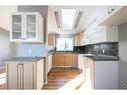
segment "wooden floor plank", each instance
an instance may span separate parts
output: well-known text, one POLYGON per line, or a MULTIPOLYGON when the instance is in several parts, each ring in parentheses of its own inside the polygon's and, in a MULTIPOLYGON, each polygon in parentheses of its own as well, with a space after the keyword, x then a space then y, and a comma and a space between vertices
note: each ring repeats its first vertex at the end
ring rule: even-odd
POLYGON ((73 86, 73 88, 71 89, 78 90, 80 88, 83 83, 83 78, 81 75, 79 78, 79 76, 82 72, 82 71, 76 68, 53 68, 48 76, 48 83, 42 87, 42 90, 57 90, 63 88, 67 89, 65 88, 73 86), (77 83, 73 83, 78 80, 80 82, 77 83))

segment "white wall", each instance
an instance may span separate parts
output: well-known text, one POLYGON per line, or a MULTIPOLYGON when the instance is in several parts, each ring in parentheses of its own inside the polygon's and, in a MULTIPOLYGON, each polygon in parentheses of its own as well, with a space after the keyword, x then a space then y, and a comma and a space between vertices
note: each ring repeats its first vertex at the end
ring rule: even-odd
POLYGON ((9 40, 9 33, 11 25, 10 27, 11 24, 10 23, 11 16, 9 15, 14 12, 17 12, 17 6, 0 6, 0 67, 4 66, 5 65, 3 60, 13 57, 17 56, 16 55, 16 45, 14 43, 10 43, 9 40))
POLYGON ((10 14, 16 12, 17 12, 17 6, 0 6, 0 27, 9 31, 10 29, 10 25, 11 25, 10 23, 11 19, 10 21, 11 17, 10 14))
POLYGON ((16 44, 12 43, 10 43, 9 38, 9 31, 5 30, 1 28, 0 29, 0 67, 4 66, 5 65, 4 62, 5 59, 11 58, 16 56, 16 44))

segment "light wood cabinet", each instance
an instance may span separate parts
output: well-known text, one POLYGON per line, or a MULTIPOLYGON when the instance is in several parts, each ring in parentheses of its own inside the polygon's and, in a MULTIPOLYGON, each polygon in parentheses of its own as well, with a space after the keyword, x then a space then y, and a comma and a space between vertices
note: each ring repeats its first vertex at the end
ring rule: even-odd
POLYGON ((77 64, 78 61, 78 57, 77 54, 69 53, 54 53, 53 56, 53 66, 56 67, 77 67, 78 62, 77 64))
POLYGON ((41 15, 37 12, 20 12, 18 13, 13 13, 11 16, 11 25, 10 40, 12 42, 43 42, 43 35, 44 37, 43 32, 44 32, 43 29, 43 19, 41 15))
POLYGON ((40 60, 36 62, 12 62, 6 63, 6 69, 7 85, 7 89, 41 89, 43 85, 43 60, 40 60))
POLYGON ((48 34, 48 45, 51 46, 55 46, 55 35, 53 34, 48 34))
POLYGON ((92 82, 90 83, 92 84, 90 84, 93 89, 94 87, 94 65, 93 67, 94 63, 91 59, 90 59, 86 57, 84 59, 84 66, 83 71, 85 78, 86 83, 88 81, 92 82))
POLYGON ((84 57, 84 54, 78 54, 78 68, 81 70, 83 70, 84 60, 83 61, 84 57))
POLYGON ((75 36, 75 44, 76 46, 80 45, 80 36, 81 35, 77 34, 75 36))
POLYGON ((84 37, 84 32, 81 32, 75 35, 75 45, 82 45, 83 35, 84 37))
POLYGON ((48 71, 49 73, 52 68, 52 54, 51 54, 49 55, 48 56, 48 71))

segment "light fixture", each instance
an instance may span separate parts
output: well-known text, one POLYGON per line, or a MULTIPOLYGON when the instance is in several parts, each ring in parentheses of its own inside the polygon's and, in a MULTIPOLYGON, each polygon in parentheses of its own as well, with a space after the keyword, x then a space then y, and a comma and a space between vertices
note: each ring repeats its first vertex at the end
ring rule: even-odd
POLYGON ((58 29, 59 28, 61 28, 60 21, 60 16, 59 11, 54 11, 55 16, 58 29))
POLYGON ((62 11, 62 28, 65 30, 71 30, 73 27, 74 20, 75 18, 76 10, 74 9, 64 9, 60 10, 62 11))
POLYGON ((77 28, 80 20, 83 13, 82 11, 79 11, 77 17, 74 28, 77 28))

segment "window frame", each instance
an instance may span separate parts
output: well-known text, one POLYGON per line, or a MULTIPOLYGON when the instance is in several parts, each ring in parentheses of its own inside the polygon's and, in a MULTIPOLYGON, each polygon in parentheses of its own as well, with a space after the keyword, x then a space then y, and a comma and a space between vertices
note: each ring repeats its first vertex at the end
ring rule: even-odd
POLYGON ((56 41, 55 48, 56 46, 56 51, 73 51, 73 48, 75 44, 75 39, 72 35, 72 37, 62 37, 58 36, 57 35, 56 39, 55 43, 56 41), (57 50, 57 38, 66 38, 64 39, 69 38, 71 38, 73 40, 72 45, 72 50, 57 50))

